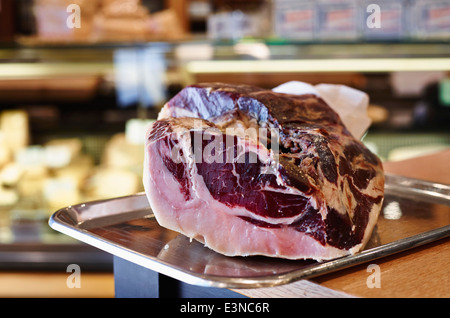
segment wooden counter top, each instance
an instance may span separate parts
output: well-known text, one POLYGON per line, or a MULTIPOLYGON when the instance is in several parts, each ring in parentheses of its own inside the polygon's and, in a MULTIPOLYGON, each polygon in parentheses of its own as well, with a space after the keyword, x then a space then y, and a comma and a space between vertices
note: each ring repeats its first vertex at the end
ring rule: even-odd
MULTIPOLYGON (((304 296, 311 297, 346 297, 350 296, 363 297, 450 297, 450 237, 429 244, 387 257, 312 279, 307 282, 301 281, 277 287, 247 290, 240 290, 243 294, 253 297, 300 297, 304 296), (369 288, 367 282, 373 272, 367 268, 369 264, 375 264, 379 266, 380 274, 380 288, 369 288)), ((434 154, 397 162, 384 162, 385 171, 393 174, 445 184, 450 184, 450 149, 434 154)))
MULTIPOLYGON (((309 280, 303 280, 289 284, 270 288, 235 290, 250 297, 407 297, 450 297, 450 237, 429 244, 371 262, 325 275, 309 280), (368 264, 375 264, 379 266, 380 288, 369 288, 367 282, 373 272, 368 270, 368 264)), ((69 273, 0 272, 0 297, 114 297, 114 278, 112 273, 82 273, 81 288, 69 289, 66 284, 69 273)), ((448 150, 431 155, 399 162, 384 163, 385 170, 391 173, 450 185, 450 148, 448 150)))

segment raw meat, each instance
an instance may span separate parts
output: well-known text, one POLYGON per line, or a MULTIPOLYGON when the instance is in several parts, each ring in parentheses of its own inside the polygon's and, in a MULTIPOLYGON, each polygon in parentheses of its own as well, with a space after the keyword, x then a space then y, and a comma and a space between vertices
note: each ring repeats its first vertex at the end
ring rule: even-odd
POLYGON ((261 255, 291 259, 314 259, 320 261, 355 253, 361 250, 369 239, 376 223, 383 200, 384 176, 380 160, 348 132, 335 112, 320 98, 314 95, 288 95, 246 85, 214 83, 187 86, 164 106, 157 120, 147 132, 144 169, 144 185, 149 202, 160 225, 176 231, 204 243, 208 247, 227 256, 261 255))

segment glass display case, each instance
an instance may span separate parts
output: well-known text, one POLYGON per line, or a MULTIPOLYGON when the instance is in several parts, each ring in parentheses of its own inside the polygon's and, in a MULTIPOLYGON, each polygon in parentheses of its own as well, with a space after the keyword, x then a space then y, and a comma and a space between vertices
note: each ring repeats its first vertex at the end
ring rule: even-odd
MULTIPOLYGON (((191 15, 177 20, 180 26, 174 37, 143 38, 126 36, 105 40, 87 40, 81 35, 73 35, 75 40, 61 40, 61 33, 46 38, 36 37, 42 33, 2 36, 6 40, 0 46, 0 268, 54 268, 75 260, 94 270, 112 270, 112 260, 110 256, 53 231, 46 225, 50 214, 63 207, 78 203, 126 195, 142 191, 143 140, 146 127, 157 115, 161 106, 184 86, 198 82, 228 82, 249 84, 270 88, 291 80, 305 81, 312 84, 323 83, 344 84, 364 91, 370 95, 369 113, 372 125, 363 141, 384 160, 396 160, 450 146, 450 103, 449 99, 450 45, 447 37, 427 38, 398 38, 399 30, 390 32, 396 37, 359 37, 340 39, 306 37, 308 26, 279 25, 288 18, 284 9, 288 1, 275 1, 277 11, 267 13, 278 19, 277 29, 281 36, 244 36, 236 38, 215 37, 208 33, 183 33, 189 25, 208 25, 204 20, 231 9, 205 1, 181 1, 191 15)), ((182 5, 166 1, 177 13, 182 5)), ((31 10, 21 6, 20 15, 25 15, 31 10)), ((147 18, 145 10, 132 13, 147 18)), ((50 31, 54 28, 39 25, 33 25, 50 31)), ((254 6, 264 5, 265 1, 256 1, 254 6)), ((325 10, 325 19, 331 19, 329 12, 325 10)), ((399 9, 392 4, 391 11, 399 9)))

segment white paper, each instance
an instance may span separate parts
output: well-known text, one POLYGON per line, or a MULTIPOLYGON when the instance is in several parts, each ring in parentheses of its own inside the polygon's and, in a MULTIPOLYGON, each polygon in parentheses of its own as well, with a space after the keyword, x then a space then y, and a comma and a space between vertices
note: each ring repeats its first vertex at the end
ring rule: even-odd
POLYGON ((371 120, 367 113, 369 98, 367 94, 358 90, 344 85, 328 84, 319 84, 314 86, 307 83, 296 81, 290 81, 274 88, 273 91, 280 93, 294 94, 298 95, 309 94, 313 94, 322 98, 333 110, 337 112, 346 127, 355 138, 360 139, 368 129, 371 123, 371 120))

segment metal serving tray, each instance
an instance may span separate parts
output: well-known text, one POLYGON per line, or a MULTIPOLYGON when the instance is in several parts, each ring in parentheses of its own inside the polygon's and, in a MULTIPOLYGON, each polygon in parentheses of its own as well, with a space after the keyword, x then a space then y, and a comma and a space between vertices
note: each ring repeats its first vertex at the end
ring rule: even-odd
POLYGON ((48 222, 53 229, 136 264, 190 284, 205 286, 229 288, 248 288, 273 286, 313 277, 376 259, 446 237, 450 235, 450 186, 396 176, 386 175, 385 200, 377 225, 365 250, 358 254, 320 263, 313 261, 301 260, 295 261, 260 256, 242 257, 226 257, 205 247, 200 243, 175 232, 159 226, 154 217, 144 193, 123 197, 69 206, 54 213, 48 222))

